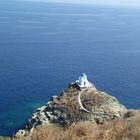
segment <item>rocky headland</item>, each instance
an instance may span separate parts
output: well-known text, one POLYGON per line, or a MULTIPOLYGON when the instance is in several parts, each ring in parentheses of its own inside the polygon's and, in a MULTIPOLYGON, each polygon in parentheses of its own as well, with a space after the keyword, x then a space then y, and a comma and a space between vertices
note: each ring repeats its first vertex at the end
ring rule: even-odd
POLYGON ((76 124, 80 122, 91 122, 89 123, 98 125, 103 124, 106 122, 111 121, 116 119, 120 119, 125 117, 128 111, 122 104, 120 104, 118 100, 114 97, 104 92, 100 91, 92 84, 88 87, 81 89, 79 87, 76 82, 72 82, 74 83, 70 83, 68 87, 57 96, 53 96, 47 104, 37 109, 32 115, 24 129, 19 130, 14 137, 18 137, 31 136, 35 129, 41 126, 46 125, 58 125, 63 128, 67 128, 73 124, 76 124))

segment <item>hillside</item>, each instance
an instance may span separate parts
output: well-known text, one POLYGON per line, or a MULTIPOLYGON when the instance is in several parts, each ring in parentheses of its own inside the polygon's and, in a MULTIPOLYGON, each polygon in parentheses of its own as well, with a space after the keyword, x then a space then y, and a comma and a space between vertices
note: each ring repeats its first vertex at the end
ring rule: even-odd
POLYGON ((24 128, 18 131, 12 140, 57 140, 55 139, 64 140, 138 140, 140 137, 139 133, 140 119, 140 111, 132 110, 128 110, 121 104, 119 102, 116 98, 104 92, 100 91, 91 83, 87 84, 87 87, 82 88, 76 83, 74 82, 69 84, 69 86, 57 96, 53 96, 47 104, 37 109, 33 114, 24 128))

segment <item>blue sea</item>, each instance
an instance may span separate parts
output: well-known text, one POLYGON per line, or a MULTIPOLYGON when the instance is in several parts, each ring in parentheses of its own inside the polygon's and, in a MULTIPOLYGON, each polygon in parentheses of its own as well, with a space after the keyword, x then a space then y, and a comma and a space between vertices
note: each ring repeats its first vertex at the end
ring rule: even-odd
POLYGON ((81 73, 85 72, 88 76, 89 80, 95 84, 98 89, 106 92, 114 96, 123 104, 128 108, 136 109, 140 108, 140 9, 136 9, 127 7, 114 7, 108 6, 65 4, 19 1, 7 1, 2 0, 0 3, 0 113, 0 135, 12 135, 26 124, 28 119, 38 106, 39 107, 47 102, 52 95, 58 95, 63 89, 67 87, 68 83, 76 80, 81 73))

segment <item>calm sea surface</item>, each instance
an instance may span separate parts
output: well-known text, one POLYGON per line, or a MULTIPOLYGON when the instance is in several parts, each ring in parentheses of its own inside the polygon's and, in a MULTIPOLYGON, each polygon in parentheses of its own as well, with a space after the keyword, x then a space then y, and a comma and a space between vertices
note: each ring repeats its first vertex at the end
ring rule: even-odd
POLYGON ((53 4, 34 2, 22 2, 6 1, 2 0, 0 3, 0 113, 0 135, 11 135, 18 129, 25 125, 28 119, 36 108, 47 102, 52 95, 59 94, 63 88, 67 86, 69 82, 74 81, 83 72, 87 73, 90 80, 96 85, 99 90, 103 90, 116 97, 128 108, 140 108, 140 9, 119 8, 115 8, 100 6, 92 6, 61 4, 53 4))

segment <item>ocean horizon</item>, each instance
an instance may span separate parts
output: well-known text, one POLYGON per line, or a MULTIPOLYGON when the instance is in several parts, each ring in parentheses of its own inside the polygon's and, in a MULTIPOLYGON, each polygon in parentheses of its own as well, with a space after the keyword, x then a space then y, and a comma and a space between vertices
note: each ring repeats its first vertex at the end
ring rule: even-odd
POLYGON ((76 81, 82 72, 86 73, 90 81, 95 84, 98 89, 116 97, 126 108, 133 109, 140 109, 140 66, 139 62, 140 58, 140 9, 136 9, 117 7, 89 5, 47 3, 19 1, 1 1, 0 4, 0 109, 1 113, 0 118, 0 135, 5 136, 13 135, 18 129, 22 128, 35 110, 49 100, 51 96, 60 94, 62 90, 66 88, 70 82, 76 81))

